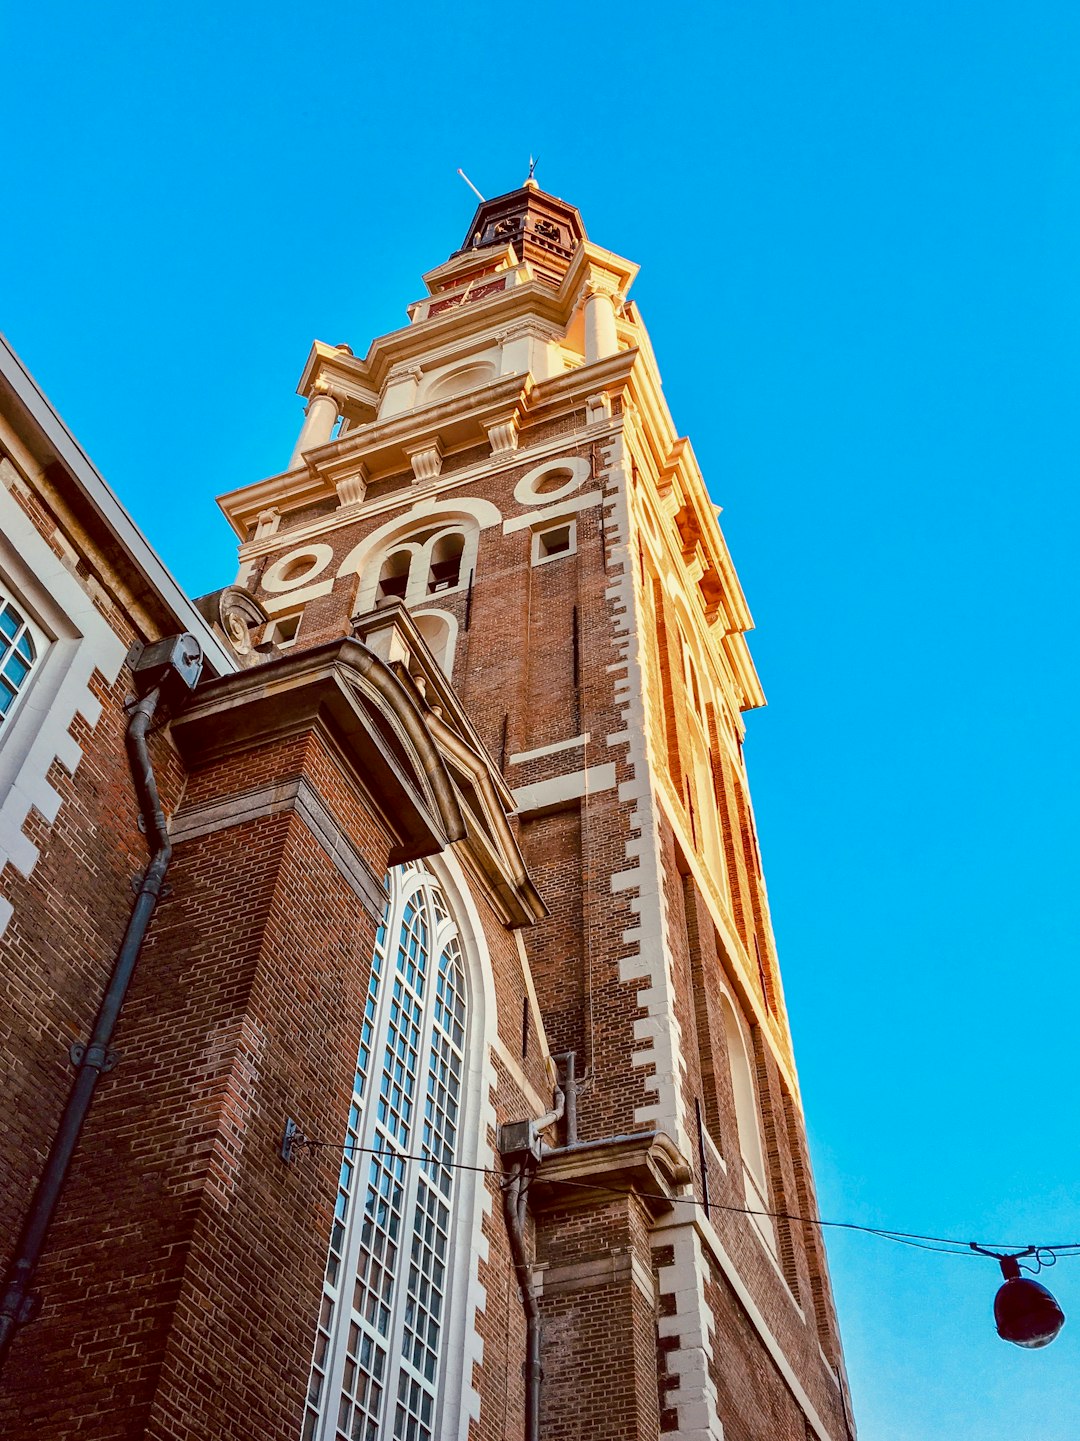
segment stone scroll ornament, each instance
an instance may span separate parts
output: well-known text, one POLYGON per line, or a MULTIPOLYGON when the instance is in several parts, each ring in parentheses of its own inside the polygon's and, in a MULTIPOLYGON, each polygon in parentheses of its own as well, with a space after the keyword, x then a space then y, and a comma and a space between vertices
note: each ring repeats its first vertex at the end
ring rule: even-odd
POLYGON ((202 615, 224 638, 231 649, 243 660, 250 664, 259 659, 254 653, 270 617, 258 600, 245 588, 233 585, 199 598, 195 603, 202 615))

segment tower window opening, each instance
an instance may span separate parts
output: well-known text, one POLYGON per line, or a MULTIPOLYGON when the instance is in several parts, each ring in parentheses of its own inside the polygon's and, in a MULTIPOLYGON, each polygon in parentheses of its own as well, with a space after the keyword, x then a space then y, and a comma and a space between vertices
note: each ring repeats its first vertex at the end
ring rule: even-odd
POLYGON ((533 564, 537 564, 573 553, 576 547, 576 524, 571 521, 542 531, 536 532, 533 539, 533 564))
POLYGON ((538 496, 549 495, 575 483, 576 477, 574 471, 568 467, 556 467, 546 472, 533 482, 532 491, 538 496))
POLYGON ((771 1218, 766 1213, 771 1209, 765 1167, 759 1106, 746 1044, 731 1002, 725 995, 722 1000, 724 1028, 739 1144, 743 1162, 743 1176, 746 1199, 753 1214, 750 1221, 770 1252, 775 1256, 777 1247, 776 1235, 771 1218))
POLYGON ((461 562, 464 549, 464 536, 459 533, 442 536, 432 548, 427 593, 432 594, 448 590, 459 585, 461 562))
POLYGON ((404 598, 407 590, 411 560, 411 553, 407 550, 400 550, 390 555, 384 562, 380 572, 376 599, 377 603, 384 600, 404 598))
POLYGON ((464 589, 476 567, 478 528, 471 518, 455 517, 433 527, 429 522, 417 528, 387 537, 385 550, 374 548, 363 568, 363 576, 357 593, 356 612, 361 613, 393 601, 401 601, 411 608, 434 596, 464 589))

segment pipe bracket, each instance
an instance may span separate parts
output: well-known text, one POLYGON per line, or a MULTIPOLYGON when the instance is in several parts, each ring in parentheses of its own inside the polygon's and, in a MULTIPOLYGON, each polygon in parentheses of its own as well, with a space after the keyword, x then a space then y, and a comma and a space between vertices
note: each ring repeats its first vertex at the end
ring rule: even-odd
POLYGON ((69 1058, 77 1071, 85 1066, 92 1066, 103 1074, 113 1070, 119 1059, 119 1054, 116 1050, 99 1045, 86 1045, 77 1041, 69 1048, 69 1058))

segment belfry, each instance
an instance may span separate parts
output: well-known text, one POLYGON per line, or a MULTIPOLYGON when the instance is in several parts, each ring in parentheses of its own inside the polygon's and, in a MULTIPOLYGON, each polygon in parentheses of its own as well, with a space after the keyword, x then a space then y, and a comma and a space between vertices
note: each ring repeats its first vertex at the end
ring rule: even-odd
POLYGON ((820 1230, 793 1219, 817 1214, 803 1116, 743 752, 746 713, 765 703, 746 640, 752 619, 690 442, 675 432, 633 287, 638 266, 590 241, 577 209, 529 182, 480 206, 451 257, 428 272, 401 328, 363 345, 314 343, 299 382, 306 414, 287 469, 220 498, 240 545, 236 581, 197 605, 229 658, 169 719, 174 874, 125 1011, 127 1058, 91 1116, 95 1147, 79 1162, 41 1274, 68 1299, 25 1331, 14 1353, 24 1415, 38 1425, 27 1368, 49 1379, 58 1435, 325 1441, 720 1441, 853 1441, 847 1383, 820 1230), (112 1166, 128 1178, 105 1220, 93 1175, 112 1166), (127 1377, 104 1364, 97 1333, 137 1360, 127 1377), (93 1326, 79 1307, 93 1293, 93 1267, 107 1282, 93 1326))

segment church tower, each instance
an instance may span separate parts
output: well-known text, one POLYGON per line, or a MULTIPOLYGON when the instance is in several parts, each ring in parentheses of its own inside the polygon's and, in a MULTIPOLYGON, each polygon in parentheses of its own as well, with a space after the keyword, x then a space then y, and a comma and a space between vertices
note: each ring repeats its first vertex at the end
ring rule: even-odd
MULTIPOLYGON (((459 1064, 483 1078, 483 1107, 472 1117, 478 1165, 489 1172, 478 1233, 443 1225, 447 1245, 425 1271, 405 1284, 387 1258, 406 1242, 342 1183, 322 1303, 311 1300, 315 1356, 302 1431, 304 1438, 421 1436, 559 1441, 670 1437, 690 1441, 852 1441, 847 1385, 820 1230, 790 1218, 817 1214, 799 1091, 743 755, 744 715, 765 702, 746 642, 751 617, 689 440, 675 433, 643 320, 629 295, 638 267, 589 240, 577 209, 528 183, 478 207, 458 250, 429 273, 403 327, 361 348, 315 343, 299 383, 307 414, 286 471, 220 500, 241 542, 238 585, 255 595, 269 618, 260 648, 277 665, 351 635, 414 684, 433 728, 455 707, 494 766, 495 788, 462 790, 477 815, 501 802, 546 915, 500 916, 478 904, 472 929, 512 931, 513 947, 488 946, 487 999, 474 994, 459 1064), (470 1305, 454 1335, 439 1336, 436 1293, 444 1278, 470 1305)), ((392 1065, 381 1080, 376 1152, 410 1104, 450 1126, 456 1093, 431 1078, 396 1092, 392 1065)), ((362 1136, 343 1112, 333 1135, 362 1136)), ((401 1016, 379 1032, 406 1043, 401 1016)))

